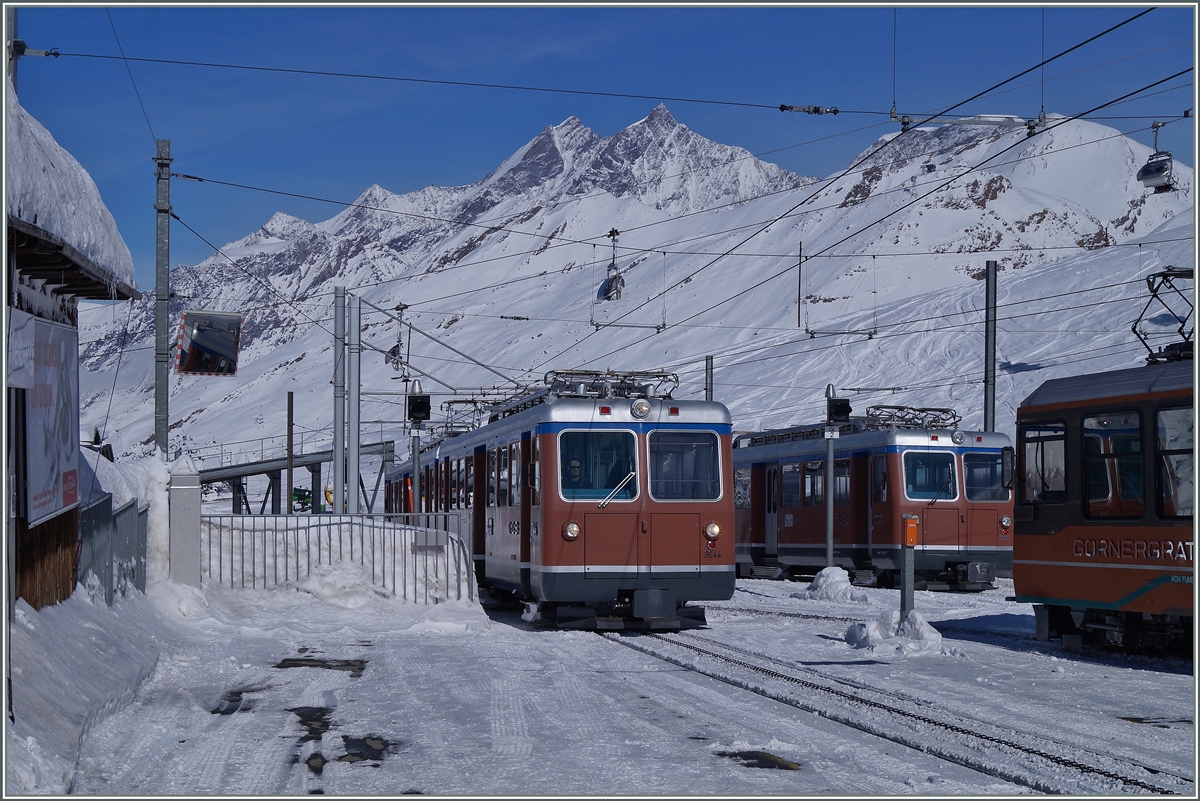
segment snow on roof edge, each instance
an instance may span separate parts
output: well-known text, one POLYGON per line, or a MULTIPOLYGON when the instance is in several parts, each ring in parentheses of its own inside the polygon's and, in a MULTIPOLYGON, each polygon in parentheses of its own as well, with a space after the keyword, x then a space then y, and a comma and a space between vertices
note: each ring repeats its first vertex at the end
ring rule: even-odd
POLYGON ((11 79, 6 79, 5 158, 5 190, 8 216, 37 227, 57 237, 111 276, 114 282, 136 288, 132 256, 92 178, 73 156, 58 144, 48 130, 20 106, 11 79))

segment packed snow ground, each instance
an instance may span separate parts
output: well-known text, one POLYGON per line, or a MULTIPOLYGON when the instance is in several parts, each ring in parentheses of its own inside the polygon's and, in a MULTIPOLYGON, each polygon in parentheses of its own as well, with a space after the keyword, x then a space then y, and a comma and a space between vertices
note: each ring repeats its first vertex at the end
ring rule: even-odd
MULTIPOLYGON (((163 577, 165 524, 151 514, 151 582, 145 595, 133 592, 106 608, 94 589, 81 586, 68 601, 36 612, 20 600, 10 631, 14 721, 6 725, 6 794, 394 794, 408 792, 448 794, 916 795, 1019 794, 1029 790, 677 667, 589 633, 532 628, 514 611, 486 611, 474 601, 421 605, 381 596, 355 566, 342 566, 276 591, 186 587, 163 577)), ((740 579, 731 601, 708 603, 708 627, 695 634, 858 686, 876 688, 1007 729, 1110 754, 1195 780, 1195 692, 1192 661, 1072 651, 1034 640, 1032 608, 1009 601, 1011 580, 981 594, 916 593, 916 613, 899 621, 899 592, 855 586, 836 568, 811 583, 740 579)), ((1121 786, 1065 785, 1067 792, 1122 792, 1121 786)), ((864 714, 848 703, 841 714, 864 714)), ((163 475, 142 465, 141 476, 163 475)))

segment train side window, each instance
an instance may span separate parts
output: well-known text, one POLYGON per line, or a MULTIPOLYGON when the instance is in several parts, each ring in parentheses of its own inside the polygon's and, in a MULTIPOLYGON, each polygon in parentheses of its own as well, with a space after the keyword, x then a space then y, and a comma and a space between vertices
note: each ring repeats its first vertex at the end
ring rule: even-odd
MULTIPOLYGON (((806 462, 803 466, 803 506, 824 506, 825 462, 806 462)), ((850 459, 840 459, 834 461, 834 505, 847 505, 850 500, 850 459)))
POLYGON ((964 453, 963 458, 964 481, 967 500, 975 502, 998 501, 1009 501, 1009 492, 1003 485, 1003 458, 1000 452, 993 453, 964 453))
POLYGON ((781 468, 782 472, 781 479, 782 486, 781 499, 781 506, 787 508, 797 508, 801 506, 801 465, 797 463, 785 464, 781 468))
POLYGON ((834 505, 847 505, 850 501, 850 459, 834 460, 834 505))
POLYGON ((520 487, 522 482, 520 480, 521 465, 520 454, 520 443, 512 443, 509 447, 510 452, 509 471, 509 500, 510 506, 518 506, 520 502, 520 487))
POLYGON ((474 488, 473 481, 473 470, 474 456, 467 456, 464 460, 465 473, 464 478, 464 486, 465 508, 473 508, 473 492, 474 488))
POLYGON ((1140 413, 1132 410, 1084 417, 1082 422, 1084 448, 1085 474, 1087 478, 1086 515, 1090 517, 1137 519, 1144 513, 1144 482, 1141 444, 1140 413))
POLYGON ((873 502, 878 503, 887 503, 887 457, 882 455, 877 455, 872 458, 873 462, 872 477, 872 494, 873 502))
POLYGON ((536 434, 530 439, 530 459, 528 467, 528 487, 530 495, 530 502, 531 506, 536 506, 540 504, 540 472, 539 449, 538 439, 536 434))
POLYGON ((498 460, 497 497, 497 506, 509 506, 510 468, 510 452, 508 444, 497 448, 498 460))
POLYGON ((750 509, 750 490, 751 470, 748 468, 739 468, 734 470, 734 503, 735 509, 750 509))
POLYGON ((1066 471, 1065 449, 1066 427, 1064 423, 1051 422, 1021 426, 1018 437, 1022 464, 1019 470, 1020 500, 1027 503, 1062 503, 1066 497, 1065 475, 1066 471))
POLYGON ((1191 407, 1160 410, 1156 416, 1156 454, 1159 513, 1162 518, 1191 518, 1194 514, 1194 415, 1191 407))
POLYGON ((823 463, 819 462, 804 463, 803 472, 803 506, 818 506, 824 504, 824 478, 823 463))
POLYGON ((497 455, 496 449, 488 449, 487 456, 488 492, 487 506, 494 507, 497 505, 497 455))

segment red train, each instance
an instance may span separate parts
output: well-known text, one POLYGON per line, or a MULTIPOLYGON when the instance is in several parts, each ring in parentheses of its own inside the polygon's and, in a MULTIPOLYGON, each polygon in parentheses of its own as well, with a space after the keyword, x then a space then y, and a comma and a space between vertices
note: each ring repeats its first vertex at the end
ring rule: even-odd
POLYGON ((1191 643, 1194 612, 1194 461, 1193 362, 1189 360, 1046 381, 1017 410, 1018 488, 1013 575, 1017 601, 1034 604, 1038 640, 1061 636, 1136 649, 1157 648, 1191 643))
MULTIPOLYGON (((953 410, 877 406, 841 425, 834 452, 834 501, 833 554, 835 563, 858 575, 870 572, 876 586, 897 586, 906 518, 916 517, 920 529, 914 557, 918 588, 972 590, 990 589, 996 576, 1010 574, 1012 554, 1012 483, 1014 456, 1010 439, 1004 434, 958 430, 959 417, 953 410)), ((737 564, 740 575, 812 574, 826 566, 825 425, 812 425, 738 436, 733 453, 736 506, 737 564)))
MULTIPOLYGON (((468 528, 479 584, 526 601, 528 617, 575 628, 621 628, 630 625, 667 629, 704 624, 704 610, 690 602, 731 599, 735 584, 730 414, 721 403, 671 399, 679 379, 667 373, 548 372, 545 388, 495 408, 487 424, 428 445, 420 454, 421 511, 458 513, 468 528)), ((412 512, 412 461, 388 471, 386 505, 388 512, 412 512)))

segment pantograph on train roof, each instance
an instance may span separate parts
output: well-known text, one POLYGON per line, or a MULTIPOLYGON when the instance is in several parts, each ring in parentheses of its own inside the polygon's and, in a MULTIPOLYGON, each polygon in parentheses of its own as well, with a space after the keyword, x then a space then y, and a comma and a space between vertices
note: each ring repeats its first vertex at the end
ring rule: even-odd
MULTIPOLYGON (((953 408, 915 407, 888 405, 868 406, 865 415, 853 417, 840 426, 840 433, 847 434, 875 431, 922 430, 957 430, 962 418, 953 408)), ((805 425, 739 437, 734 447, 746 447, 809 439, 822 439, 825 435, 826 423, 805 425)))

